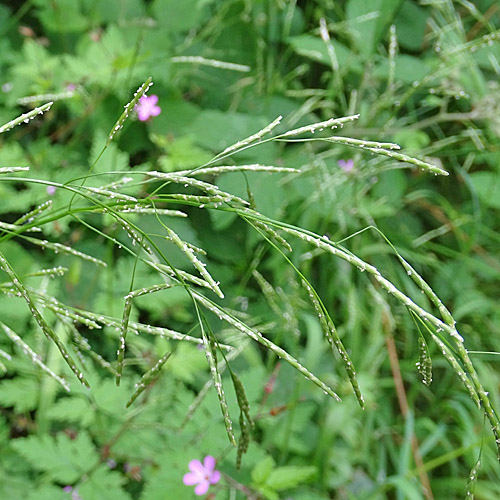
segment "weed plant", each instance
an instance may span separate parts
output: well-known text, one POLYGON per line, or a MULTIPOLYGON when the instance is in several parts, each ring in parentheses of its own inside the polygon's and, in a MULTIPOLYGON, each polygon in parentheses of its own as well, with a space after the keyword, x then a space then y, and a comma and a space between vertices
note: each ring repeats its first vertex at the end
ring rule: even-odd
POLYGON ((500 318, 496 301, 500 263, 498 256, 500 89, 499 9, 493 1, 414 0, 366 2, 205 0, 119 0, 112 2, 33 0, 0 4, 2 90, 0 98, 0 280, 0 498, 156 500, 208 494, 207 498, 382 499, 496 499, 500 493, 497 351, 500 318))

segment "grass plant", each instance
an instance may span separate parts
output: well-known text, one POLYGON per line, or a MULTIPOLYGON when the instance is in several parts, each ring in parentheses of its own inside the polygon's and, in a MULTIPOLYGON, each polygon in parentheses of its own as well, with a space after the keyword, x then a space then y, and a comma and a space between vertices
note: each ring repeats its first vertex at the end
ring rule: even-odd
POLYGON ((498 290, 499 130, 499 10, 490 1, 379 1, 376 6, 356 0, 337 5, 325 0, 310 2, 174 1, 56 2, 27 1, 17 12, 9 2, 0 8, 6 35, 0 63, 6 77, 0 96, 0 173, 0 326, 4 335, 0 341, 0 494, 1 498, 77 499, 146 500, 193 497, 192 489, 222 499, 380 499, 497 498, 500 493, 500 432, 497 363, 500 317, 495 300, 498 290), (160 110, 146 117, 135 110, 155 89, 160 110))

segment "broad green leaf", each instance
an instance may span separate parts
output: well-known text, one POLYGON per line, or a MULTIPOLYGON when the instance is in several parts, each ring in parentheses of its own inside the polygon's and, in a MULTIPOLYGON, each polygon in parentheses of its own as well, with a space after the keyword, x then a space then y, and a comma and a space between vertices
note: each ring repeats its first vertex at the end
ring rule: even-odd
POLYGON ((201 111, 190 125, 189 130, 194 136, 195 142, 201 147, 210 151, 219 152, 243 138, 247 137, 265 127, 269 122, 266 117, 234 112, 224 112, 217 110, 207 110, 201 111))
POLYGON ((498 173, 488 172, 475 172, 470 175, 470 179, 480 200, 488 207, 500 209, 500 177, 498 173))
MULTIPOLYGON (((407 84, 411 84, 415 81, 419 81, 425 77, 431 70, 431 66, 421 59, 416 57, 405 54, 396 55, 395 62, 395 80, 407 84)), ((375 69, 374 74, 381 79, 386 79, 389 71, 389 63, 387 59, 384 59, 375 69)))
POLYGON ((67 33, 76 32, 82 32, 88 28, 89 22, 85 15, 82 14, 79 7, 80 2, 75 0, 58 0, 51 2, 46 2, 43 0, 36 0, 36 3, 40 9, 39 14, 39 18, 49 32, 67 33))
POLYGON ((373 188, 373 194, 378 198, 382 198, 392 204, 397 205, 401 200, 407 189, 407 178, 405 174, 402 170, 392 170, 379 174, 378 181, 373 188))
POLYGON ((262 485, 266 482, 270 475, 275 465, 274 460, 268 456, 259 462, 253 469, 251 473, 252 479, 257 485, 262 485))
POLYGON ((265 482, 266 485, 278 491, 293 488, 312 479, 317 474, 317 468, 314 466, 285 466, 283 467, 278 467, 271 471, 265 482))
POLYGON ((391 24, 394 16, 403 0, 373 0, 368 2, 364 0, 349 0, 346 8, 346 12, 349 23, 350 30, 358 47, 359 52, 367 56, 376 52, 379 43, 388 26, 391 24))
POLYGON ((430 144, 430 138, 424 131, 420 130, 407 129, 403 129, 394 134, 392 141, 396 143, 402 147, 405 151, 418 153, 417 152, 430 144))
POLYGON ((141 1, 135 0, 131 0, 112 2, 94 2, 94 0, 81 0, 83 4, 87 4, 87 8, 95 18, 97 23, 123 22, 127 20, 137 19, 144 15, 144 7, 141 1))
MULTIPOLYGON (((304 57, 328 66, 331 64, 326 45, 319 37, 315 37, 307 34, 303 34, 289 38, 289 43, 296 53, 304 57)), ((359 63, 359 57, 343 44, 334 40, 330 40, 334 48, 339 66, 343 71, 352 70, 357 71, 361 71, 361 66, 359 63)))
POLYGON ((153 5, 153 12, 156 18, 161 25, 163 30, 172 33, 187 31, 197 25, 207 17, 208 13, 204 5, 208 2, 205 0, 183 0, 181 3, 176 0, 156 0, 153 5))
POLYGON ((416 51, 422 48, 429 14, 427 10, 419 6, 416 2, 405 0, 402 4, 395 18, 394 22, 396 29, 398 44, 405 49, 416 51))

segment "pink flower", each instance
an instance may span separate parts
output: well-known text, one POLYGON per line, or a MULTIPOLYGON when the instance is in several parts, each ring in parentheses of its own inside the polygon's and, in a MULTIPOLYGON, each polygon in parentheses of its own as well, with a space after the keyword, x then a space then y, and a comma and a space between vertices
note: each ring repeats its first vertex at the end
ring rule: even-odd
POLYGON ((196 495, 202 495, 206 494, 209 488, 210 484, 215 484, 219 481, 221 476, 219 471, 215 470, 216 461, 214 457, 209 455, 204 458, 204 462, 203 464, 198 460, 193 460, 189 462, 189 468, 191 472, 188 473, 183 476, 183 483, 186 485, 196 485, 195 490, 194 489, 196 495))
POLYGON ((63 488, 63 491, 71 494, 71 499, 74 500, 82 500, 82 499, 79 495, 77 489, 72 487, 68 485, 63 488))
POLYGON ((48 195, 53 196, 55 193, 57 189, 55 186, 47 186, 46 191, 48 195))
POLYGON ((338 160, 338 164, 344 172, 348 172, 352 170, 354 166, 354 162, 353 159, 348 159, 347 161, 342 159, 340 160, 338 160))
POLYGON ((158 100, 158 96, 156 95, 147 96, 143 95, 139 100, 139 101, 135 108, 137 112, 140 121, 147 121, 150 117, 160 115, 161 109, 157 104, 158 100))

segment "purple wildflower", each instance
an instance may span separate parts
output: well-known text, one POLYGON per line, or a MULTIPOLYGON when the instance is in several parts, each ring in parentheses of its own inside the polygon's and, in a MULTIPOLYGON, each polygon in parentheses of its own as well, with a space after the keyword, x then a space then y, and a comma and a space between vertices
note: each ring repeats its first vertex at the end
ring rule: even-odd
POLYGON ((71 495, 71 500, 81 500, 83 499, 79 496, 78 491, 77 489, 72 487, 73 486, 68 485, 63 488, 63 491, 66 493, 70 493, 71 495))
POLYGON ((203 464, 198 460, 193 460, 189 462, 189 468, 191 472, 188 473, 183 476, 183 484, 191 486, 196 485, 194 492, 197 495, 202 495, 206 494, 209 488, 210 484, 215 484, 219 482, 221 475, 219 471, 215 470, 216 461, 214 457, 209 455, 204 458, 204 462, 203 464))
POLYGON ((161 109, 157 104, 158 100, 158 96, 156 95, 147 96, 143 95, 139 100, 139 101, 135 108, 137 112, 140 121, 147 121, 150 117, 160 115, 161 109))
POLYGON ((46 191, 48 195, 53 196, 55 193, 57 189, 55 186, 47 186, 46 191))
POLYGON ((339 160, 338 159, 338 164, 344 172, 350 172, 354 167, 354 160, 352 159, 348 159, 347 161, 343 159, 339 160))

